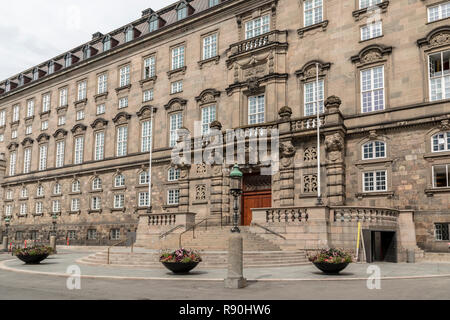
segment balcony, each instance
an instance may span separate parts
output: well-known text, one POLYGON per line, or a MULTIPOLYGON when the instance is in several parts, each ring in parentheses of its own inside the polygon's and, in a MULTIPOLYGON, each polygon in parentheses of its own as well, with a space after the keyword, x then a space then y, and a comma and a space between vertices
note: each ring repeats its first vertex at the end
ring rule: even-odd
POLYGON ((287 46, 287 31, 274 30, 274 31, 269 32, 256 37, 251 38, 231 45, 229 49, 230 54, 230 58, 235 56, 273 45, 287 46))

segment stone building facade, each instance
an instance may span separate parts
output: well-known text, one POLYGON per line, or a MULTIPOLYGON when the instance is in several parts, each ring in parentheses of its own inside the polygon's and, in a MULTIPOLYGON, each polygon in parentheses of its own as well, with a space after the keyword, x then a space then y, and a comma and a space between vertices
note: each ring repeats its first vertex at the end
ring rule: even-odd
POLYGON ((138 244, 145 246, 153 233, 169 232, 181 225, 185 227, 207 218, 228 223, 232 214, 229 173, 230 165, 197 164, 176 166, 171 162, 171 150, 177 139, 177 129, 184 128, 193 134, 196 120, 207 134, 210 126, 223 130, 239 128, 248 130, 277 128, 280 132, 280 171, 269 179, 256 177, 262 166, 244 165, 243 224, 260 223, 266 228, 279 229, 280 218, 297 222, 307 215, 305 208, 321 217, 316 227, 294 227, 293 234, 324 233, 304 244, 302 249, 334 244, 352 247, 354 224, 349 229, 339 221, 367 221, 367 231, 374 232, 397 231, 397 243, 432 251, 448 251, 450 214, 450 27, 447 14, 449 2, 438 0, 365 1, 321 0, 183 0, 156 12, 150 9, 143 11, 141 18, 107 34, 95 33, 91 41, 0 83, 0 166, 2 225, 6 216, 10 217, 9 233, 19 241, 25 238, 46 238, 56 222, 59 238, 83 244, 106 244, 123 240, 129 231, 138 231, 138 244), (324 208, 316 206, 317 176, 316 109, 321 109, 321 189, 324 208), (148 175, 150 145, 152 152, 151 211, 148 198, 148 175), (256 210, 263 205, 271 210, 256 210))

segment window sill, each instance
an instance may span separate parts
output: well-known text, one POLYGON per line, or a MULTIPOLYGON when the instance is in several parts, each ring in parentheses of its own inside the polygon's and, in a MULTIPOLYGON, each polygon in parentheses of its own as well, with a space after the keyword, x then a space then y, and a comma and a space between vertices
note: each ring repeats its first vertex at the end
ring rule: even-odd
POLYGON ((125 212, 126 210, 126 208, 124 207, 122 208, 110 208, 110 211, 113 212, 125 212))
POLYGON ((100 94, 94 95, 95 102, 98 102, 100 100, 106 100, 108 95, 108 92, 105 92, 100 94))
POLYGON ((375 37, 364 40, 360 40, 359 43, 364 43, 372 40, 376 40, 384 37, 384 35, 380 35, 380 36, 375 37))
POLYGON ((4 200, 5 204, 6 202, 10 203, 8 202, 13 202, 13 199, 6 199, 4 200))
POLYGON ((165 211, 165 209, 178 208, 179 206, 179 204, 170 204, 172 205, 166 204, 168 205, 163 205, 162 207, 165 211))
POLYGON ((392 191, 387 191, 383 192, 370 192, 356 193, 355 196, 359 199, 370 197, 386 197, 389 199, 393 198, 394 194, 394 192, 392 191))
POLYGON ((43 213, 35 213, 31 215, 34 217, 43 216, 43 213))
POLYGON ((140 185, 142 184, 138 185, 137 184, 136 188, 142 188, 143 189, 144 188, 149 189, 148 183, 147 185, 140 185))
POLYGON ((17 217, 20 218, 27 218, 28 214, 18 214, 17 217))
POLYGON ((325 20, 318 23, 308 26, 298 29, 297 32, 300 38, 303 38, 305 33, 312 30, 319 29, 321 28, 323 32, 324 31, 325 31, 327 27, 329 22, 328 20, 325 20))
POLYGON ((436 159, 442 158, 446 158, 450 157, 450 151, 443 151, 441 152, 434 152, 428 153, 424 155, 423 154, 423 158, 430 162, 432 162, 436 159))
POLYGON ((93 213, 97 213, 101 214, 102 213, 102 209, 97 209, 93 210, 95 209, 92 209, 88 210, 89 215, 90 214, 93 213))
POLYGON ((361 168, 365 166, 376 165, 380 165, 384 164, 385 167, 389 167, 389 163, 390 165, 393 161, 393 159, 389 158, 377 158, 379 159, 374 159, 362 160, 356 161, 355 164, 356 167, 361 168))
POLYGON ((39 199, 43 199, 46 197, 42 196, 37 196, 33 198, 37 200, 39 199))
POLYGON ((74 102, 74 104, 76 108, 79 107, 83 107, 87 105, 87 101, 88 101, 86 97, 85 99, 79 100, 74 102))
POLYGON ((39 114, 41 119, 45 116, 47 116, 45 115, 49 116, 51 112, 51 110, 47 110, 49 111, 41 112, 39 114))
POLYGON ((12 127, 17 125, 17 127, 20 123, 20 120, 16 120, 18 121, 14 121, 10 123, 11 128, 12 127))
POLYGON ((317 193, 302 193, 304 194, 300 194, 298 198, 317 198, 317 193))
MULTIPOLYGON (((362 9, 356 10, 352 12, 352 16, 354 17, 355 21, 359 21, 362 17, 362 16, 368 12, 368 8, 364 8, 362 9)), ((389 4, 389 1, 385 1, 375 5, 381 9, 382 14, 383 13, 387 12, 387 8, 389 4)))
POLYGON ((170 79, 175 75, 180 74, 185 75, 187 68, 187 66, 184 66, 184 67, 168 71, 167 74, 169 79, 170 79))
POLYGON ((81 195, 81 191, 77 191, 79 192, 70 192, 69 194, 70 196, 77 195, 81 195))
POLYGON ((128 188, 125 186, 121 186, 123 187, 113 187, 112 190, 114 191, 118 191, 125 190, 128 188))
POLYGON ((181 91, 174 92, 172 93, 171 91, 170 95, 175 95, 183 93, 182 89, 181 91))
POLYGON ((220 57, 218 54, 217 56, 210 58, 202 60, 198 62, 199 68, 202 69, 204 65, 210 63, 210 62, 214 62, 217 66, 218 63, 219 65, 220 57))
POLYGON ((80 215, 81 213, 81 211, 79 210, 77 211, 69 211, 68 214, 71 215, 80 215))
POLYGON ((68 105, 66 104, 67 105, 59 106, 56 110, 58 111, 56 112, 65 111, 68 109, 68 105))
POLYGON ((62 197, 62 194, 55 194, 57 195, 54 194, 50 196, 53 198, 62 197))
POLYGON ((32 121, 34 120, 35 116, 33 115, 34 116, 30 116, 25 118, 25 122, 32 121))
POLYGON ((425 23, 427 24, 425 25, 427 25, 440 22, 450 19, 450 17, 446 17, 448 18, 444 18, 437 20, 425 23))
POLYGON ((194 205, 205 205, 205 204, 207 205, 209 203, 208 200, 196 200, 191 203, 194 205))
POLYGON ((154 84, 155 80, 156 82, 157 76, 152 76, 154 77, 150 77, 146 79, 143 79, 139 81, 141 88, 143 88, 145 84, 154 84))
POLYGON ((100 189, 96 190, 91 190, 90 193, 102 193, 103 191, 103 189, 100 189))
POLYGON ((133 85, 129 84, 121 87, 119 87, 115 89, 117 95, 121 93, 121 92, 125 92, 125 91, 129 92, 131 88, 131 86, 133 85))
POLYGON ((432 197, 435 195, 433 194, 446 193, 450 193, 450 187, 446 187, 444 188, 429 188, 425 189, 425 193, 428 197, 432 197))

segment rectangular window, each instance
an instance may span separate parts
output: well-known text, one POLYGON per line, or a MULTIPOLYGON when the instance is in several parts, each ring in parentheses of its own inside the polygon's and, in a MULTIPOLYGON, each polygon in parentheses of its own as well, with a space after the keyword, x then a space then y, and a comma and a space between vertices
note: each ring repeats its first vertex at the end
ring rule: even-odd
POLYGON ((324 113, 324 80, 319 80, 319 82, 313 81, 315 82, 309 82, 304 84, 304 108, 305 116, 317 115, 317 106, 319 106, 320 113, 324 113))
POLYGON ((185 6, 180 8, 177 11, 177 19, 179 20, 183 19, 187 17, 187 7, 185 6))
POLYGON ((139 195, 139 207, 145 207, 149 205, 149 193, 147 192, 140 192, 139 195))
POLYGON ((304 3, 304 27, 316 24, 322 22, 323 18, 323 5, 322 0, 305 0, 304 3))
POLYGON ((39 148, 39 171, 41 171, 46 170, 47 166, 47 145, 41 145, 39 148))
POLYGON ((175 70, 184 67, 184 62, 185 58, 184 53, 185 55, 185 48, 184 46, 180 46, 172 49, 172 70, 175 70))
POLYGON ((141 129, 141 152, 149 152, 151 147, 152 133, 152 125, 151 121, 144 121, 146 122, 142 122, 141 129))
POLYGON ((12 214, 12 205, 6 205, 5 208, 5 216, 11 216, 12 214))
POLYGON ((48 121, 46 120, 47 121, 42 121, 41 124, 41 130, 43 131, 48 129, 48 121))
POLYGON ((111 240, 120 240, 120 229, 111 229, 111 240))
POLYGON ((152 101, 154 97, 154 93, 153 89, 150 89, 143 92, 143 102, 145 102, 152 101))
POLYGON ((182 113, 175 113, 177 114, 172 114, 170 117, 170 137, 169 146, 173 148, 176 144, 178 139, 178 132, 177 132, 182 126, 183 122, 183 118, 182 113))
POLYGON ((16 171, 16 162, 17 158, 16 156, 16 152, 14 151, 15 152, 11 152, 10 156, 9 171, 9 175, 11 176, 15 175, 16 171))
POLYGON ((183 91, 183 81, 181 80, 179 81, 178 81, 171 83, 171 94, 173 94, 178 93, 183 91))
POLYGON ((201 117, 202 125, 202 134, 204 135, 208 135, 210 131, 210 124, 214 121, 216 120, 216 105, 206 107, 202 108, 202 119, 201 117))
POLYGON ((450 165, 435 165, 437 166, 433 166, 433 187, 436 188, 445 188, 450 187, 450 165))
POLYGON ((75 140, 75 145, 74 160, 74 164, 79 164, 83 163, 83 159, 84 141, 84 137, 77 137, 75 140))
POLYGON ((43 114, 44 112, 48 112, 50 109, 50 94, 44 94, 42 100, 42 110, 43 114))
POLYGON ((52 211, 53 213, 57 213, 61 212, 60 201, 61 200, 54 200, 52 203, 52 211))
POLYGON ((64 89, 61 89, 59 93, 60 93, 59 105, 60 107, 69 105, 68 104, 68 89, 66 88, 62 88, 64 89))
POLYGON ((71 210, 72 212, 76 212, 80 210, 80 199, 76 198, 78 199, 72 199, 71 202, 71 210))
POLYGON ((42 214, 43 212, 43 203, 41 202, 36 202, 35 211, 36 214, 42 214))
POLYGON ((428 22, 432 22, 450 17, 450 2, 448 1, 435 6, 433 6, 428 8, 428 22))
POLYGON ((88 229, 88 240, 95 240, 97 237, 97 233, 96 229, 88 229))
POLYGON ((97 106, 96 114, 99 115, 106 113, 105 112, 105 104, 102 104, 97 106))
POLYGON ((382 23, 381 21, 377 21, 363 26, 359 29, 361 29, 361 41, 363 41, 382 36, 382 23))
POLYGON ((31 162, 31 148, 26 148, 24 151, 24 164, 23 173, 28 173, 30 172, 31 162))
POLYGON ((255 124, 264 123, 265 121, 265 97, 264 95, 260 95, 258 96, 253 96, 248 98, 248 124, 255 124))
POLYGON ((270 17, 268 14, 259 18, 249 21, 245 23, 245 38, 248 39, 255 37, 268 32, 270 31, 270 17))
POLYGON ((59 116, 58 119, 58 125, 60 126, 65 124, 66 122, 66 117, 64 116, 59 116))
POLYGON ((39 197, 43 197, 44 195, 44 189, 42 185, 39 185, 36 190, 36 196, 39 197))
POLYGON ((98 94, 102 94, 107 92, 107 75, 105 74, 101 74, 103 75, 98 76, 98 94))
POLYGON ((170 189, 172 190, 168 190, 168 197, 167 201, 168 205, 175 205, 179 204, 179 190, 177 189, 170 189))
POLYGON ((28 125, 30 126, 26 126, 26 130, 25 131, 26 135, 28 135, 32 134, 32 125, 28 125))
POLYGON ((20 107, 17 105, 13 107, 13 113, 12 122, 15 122, 19 121, 20 113, 20 107))
POLYGON ((139 178, 139 183, 140 185, 144 185, 149 184, 149 173, 148 171, 144 171, 140 173, 139 178))
POLYGON ((67 236, 69 239, 70 240, 76 240, 76 231, 72 230, 69 230, 67 234, 67 236))
POLYGON ((77 97, 79 102, 80 101, 86 99, 87 95, 86 91, 87 83, 86 81, 81 81, 83 82, 78 83, 78 92, 77 97))
POLYGON ((101 208, 101 198, 99 197, 92 197, 91 204, 91 209, 94 210, 100 210, 101 208))
POLYGON ((23 239, 23 235, 22 231, 16 231, 15 239, 17 240, 21 240, 23 239))
POLYGON ((156 72, 155 65, 156 59, 153 55, 152 57, 146 58, 144 61, 144 79, 148 79, 154 77, 155 75, 155 70, 156 72))
POLYGON ((4 134, 0 134, 0 142, 3 142, 4 140, 4 134))
POLYGON ((449 235, 449 231, 450 223, 436 223, 435 226, 435 239, 439 241, 446 241, 450 240, 449 235))
POLYGON ((95 151, 94 160, 96 161, 103 160, 104 158, 104 132, 97 132, 95 135, 95 151))
POLYGON ((433 152, 435 152, 450 151, 450 131, 445 133, 440 133, 433 136, 432 139, 433 152))
POLYGON ((0 127, 5 126, 6 122, 6 110, 2 110, 1 112, 0 110, 0 127))
POLYGON ((211 7, 215 6, 219 4, 219 0, 209 0, 209 7, 211 7))
POLYGON ((118 157, 127 155, 127 143, 128 127, 124 126, 117 128, 117 155, 118 157))
POLYGON ((12 130, 11 134, 11 138, 14 139, 18 138, 17 137, 17 135, 18 133, 16 129, 14 130, 12 130))
POLYGON ((26 203, 22 203, 20 206, 20 215, 24 216, 25 215, 27 214, 27 205, 26 203))
POLYGON ((450 51, 444 51, 433 54, 429 56, 429 80, 430 100, 435 101, 445 99, 450 99, 450 51))
POLYGON ((382 2, 384 0, 359 0, 359 5, 360 9, 368 8, 369 7, 373 6, 382 2))
POLYGON ((159 26, 159 19, 157 18, 152 19, 149 23, 149 32, 152 32, 157 30, 159 26))
POLYGON ((130 84, 130 66, 125 66, 120 69, 120 87, 122 87, 126 86, 130 84))
POLYGON ((168 181, 171 182, 178 181, 180 177, 180 169, 171 168, 168 172, 168 181))
POLYGON ((214 57, 217 56, 217 34, 214 34, 203 38, 203 60, 209 59, 214 57))
POLYGON ((27 117, 32 117, 34 114, 34 100, 29 100, 27 103, 27 117))
POLYGON ((56 145, 56 165, 55 163, 56 168, 59 168, 64 166, 64 161, 65 145, 65 141, 58 141, 56 145))
POLYGON ((363 113, 381 110, 385 109, 384 108, 384 66, 380 66, 361 71, 361 97, 362 111, 363 113))
POLYGON ((118 194, 114 196, 114 208, 119 209, 124 207, 124 194, 118 194))
POLYGON ((387 189, 387 175, 386 171, 375 171, 371 172, 364 172, 363 175, 363 188, 364 192, 379 192, 386 191, 387 189))
POLYGON ((84 111, 82 110, 78 111, 77 111, 76 115, 76 119, 77 121, 82 120, 84 119, 85 115, 84 116, 84 111))
POLYGON ((119 99, 119 109, 125 108, 128 107, 128 97, 124 97, 124 98, 119 99))

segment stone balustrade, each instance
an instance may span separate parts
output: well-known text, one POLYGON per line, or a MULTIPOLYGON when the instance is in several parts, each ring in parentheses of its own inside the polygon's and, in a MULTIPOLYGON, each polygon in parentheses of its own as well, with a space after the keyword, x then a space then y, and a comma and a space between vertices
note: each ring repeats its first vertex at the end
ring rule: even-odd
MULTIPOLYGON (((306 130, 315 129, 316 127, 317 120, 317 116, 308 116, 310 117, 305 117, 300 119, 296 119, 291 121, 291 131, 294 132, 302 131, 306 130)), ((321 127, 325 124, 325 116, 319 116, 319 121, 321 127)))
POLYGON ((335 223, 355 223, 359 222, 371 224, 390 225, 395 226, 397 223, 399 215, 399 211, 394 209, 385 208, 363 207, 342 207, 330 207, 330 213, 331 221, 335 223))
POLYGON ((244 53, 257 49, 264 47, 270 44, 286 43, 287 32, 285 31, 274 30, 270 32, 233 44, 230 47, 230 51, 232 55, 244 53))
POLYGON ((296 224, 308 221, 309 217, 308 208, 296 207, 288 207, 284 208, 273 208, 253 209, 253 222, 260 223, 267 223, 271 224, 276 223, 283 223, 296 224))
POLYGON ((149 221, 149 225, 153 227, 160 227, 169 226, 182 225, 188 227, 194 224, 195 220, 195 213, 169 213, 165 214, 148 214, 149 221))

